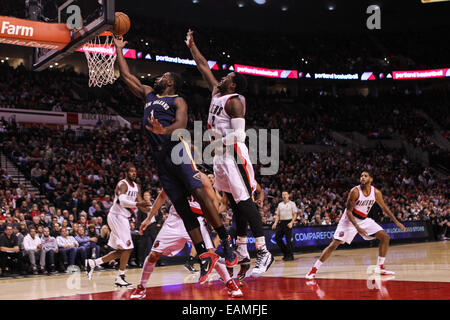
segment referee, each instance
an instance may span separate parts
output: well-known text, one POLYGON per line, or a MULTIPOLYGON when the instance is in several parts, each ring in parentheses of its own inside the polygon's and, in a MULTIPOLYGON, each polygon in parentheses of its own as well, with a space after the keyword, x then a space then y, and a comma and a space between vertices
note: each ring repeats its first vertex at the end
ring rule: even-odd
POLYGON ((293 250, 291 241, 292 233, 292 228, 298 214, 298 209, 295 203, 289 200, 289 193, 283 190, 282 195, 283 201, 279 203, 276 212, 275 221, 272 227, 274 231, 276 228, 275 240, 284 255, 283 260, 288 261, 294 260, 293 254, 293 250), (286 245, 285 245, 282 239, 285 235, 286 245))

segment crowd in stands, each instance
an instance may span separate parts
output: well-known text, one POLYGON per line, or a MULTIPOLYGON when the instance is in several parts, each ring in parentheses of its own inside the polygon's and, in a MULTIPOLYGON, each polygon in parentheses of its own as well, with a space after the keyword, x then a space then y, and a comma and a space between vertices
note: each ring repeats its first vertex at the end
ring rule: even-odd
MULTIPOLYGON (((146 137, 141 131, 125 128, 120 130, 99 126, 93 130, 59 131, 46 128, 27 128, 3 121, 2 125, 6 128, 1 134, 2 150, 39 189, 42 198, 29 191, 21 184, 14 183, 4 167, 0 175, 0 199, 1 205, 0 226, 2 250, 2 270, 14 262, 13 266, 32 274, 67 270, 68 266, 77 265, 83 270, 85 258, 102 255, 112 249, 107 246, 108 232, 106 218, 114 197, 113 189, 123 174, 128 162, 134 163, 138 169, 137 183, 155 199, 160 189, 159 181, 146 145, 146 137)), ((270 176, 256 176, 266 197, 260 211, 264 222, 268 227, 273 223, 275 208, 281 200, 281 192, 287 190, 300 209, 297 226, 336 224, 344 209, 348 190, 354 185, 358 184, 360 172, 366 168, 374 173, 374 185, 383 192, 386 202, 401 221, 430 220, 439 236, 446 237, 450 228, 449 180, 440 178, 417 163, 408 160, 403 150, 388 150, 381 147, 373 150, 344 150, 340 152, 302 153, 292 149, 281 159, 278 174, 270 176)), ((133 254, 132 265, 140 265, 145 254, 140 248, 149 241, 136 233, 142 219, 137 212, 131 220, 136 250, 133 254)), ((227 228, 232 226, 232 213, 229 209, 220 213, 227 228)), ((166 219, 169 206, 168 202, 158 215, 159 228, 166 219)), ((379 221, 390 221, 378 212, 375 218, 379 221)))

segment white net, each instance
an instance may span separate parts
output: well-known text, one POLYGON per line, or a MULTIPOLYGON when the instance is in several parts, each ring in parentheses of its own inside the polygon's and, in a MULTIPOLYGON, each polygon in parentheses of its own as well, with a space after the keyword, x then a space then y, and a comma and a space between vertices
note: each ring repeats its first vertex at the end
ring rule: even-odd
POLYGON ((114 65, 116 58, 114 42, 112 35, 102 35, 100 36, 96 36, 92 41, 88 42, 84 45, 84 51, 87 59, 89 72, 89 87, 97 86, 98 88, 115 82, 114 65))

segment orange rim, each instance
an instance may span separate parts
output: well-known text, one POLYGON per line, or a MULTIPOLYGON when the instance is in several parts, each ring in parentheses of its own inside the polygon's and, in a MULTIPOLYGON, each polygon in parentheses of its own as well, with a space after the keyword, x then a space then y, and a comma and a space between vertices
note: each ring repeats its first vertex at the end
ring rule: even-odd
POLYGON ((113 36, 113 33, 109 31, 106 31, 102 33, 97 36, 113 36))

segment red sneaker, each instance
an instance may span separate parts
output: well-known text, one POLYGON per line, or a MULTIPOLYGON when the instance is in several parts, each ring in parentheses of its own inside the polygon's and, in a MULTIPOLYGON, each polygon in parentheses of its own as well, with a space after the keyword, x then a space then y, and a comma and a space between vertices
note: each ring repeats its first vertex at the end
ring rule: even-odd
POLYGON ((199 255, 201 268, 200 273, 199 284, 203 284, 207 281, 210 274, 213 270, 217 261, 218 261, 220 257, 217 254, 209 252, 202 253, 204 254, 199 255))
POLYGON ((226 284, 226 286, 228 290, 228 295, 234 298, 238 298, 243 297, 243 293, 242 292, 236 284, 233 279, 230 279, 226 284))
POLYGON ((315 278, 317 272, 317 268, 315 267, 314 267, 306 274, 305 278, 307 279, 311 279, 310 280, 315 278))
POLYGON ((130 299, 135 299, 140 300, 145 298, 146 296, 146 288, 144 288, 140 283, 130 296, 130 299))

